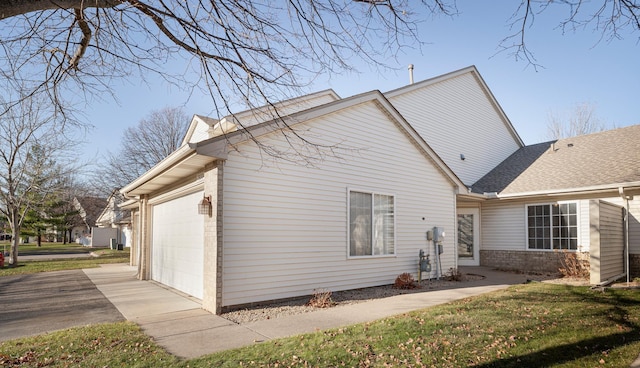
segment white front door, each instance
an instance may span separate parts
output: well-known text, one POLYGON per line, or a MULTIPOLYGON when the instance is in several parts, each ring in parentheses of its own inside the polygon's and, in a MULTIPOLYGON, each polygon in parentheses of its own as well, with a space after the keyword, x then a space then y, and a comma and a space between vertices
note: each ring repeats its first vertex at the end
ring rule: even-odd
POLYGON ((479 251, 479 209, 475 208, 458 208, 457 223, 458 228, 457 233, 458 245, 457 243, 458 257, 458 264, 461 266, 480 266, 479 251))

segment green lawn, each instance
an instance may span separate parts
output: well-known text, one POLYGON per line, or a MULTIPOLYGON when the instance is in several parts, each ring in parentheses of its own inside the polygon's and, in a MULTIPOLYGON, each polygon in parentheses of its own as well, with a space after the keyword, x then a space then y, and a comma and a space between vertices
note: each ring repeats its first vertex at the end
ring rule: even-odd
MULTIPOLYGON (((18 251, 19 255, 55 254, 66 253, 88 253, 97 249, 94 248, 86 247, 75 243, 71 243, 65 244, 57 242, 42 242, 40 248, 34 243, 20 244, 18 247, 18 251)), ((6 241, 2 241, 0 244, 0 249, 3 249, 8 252, 9 251, 10 243, 6 241)))
POLYGON ((5 267, 0 268, 0 277, 12 275, 28 274, 42 272, 56 271, 97 267, 101 264, 112 263, 129 263, 129 248, 120 251, 103 248, 95 248, 83 247, 76 244, 66 245, 58 243, 43 244, 43 246, 39 248, 32 244, 20 245, 18 252, 18 266, 12 267, 8 267, 8 259, 5 257, 5 267), (44 255, 59 254, 82 253, 89 253, 92 252, 98 257, 90 257, 82 256, 75 258, 70 258, 50 260, 22 260, 20 256, 41 254, 44 255))
POLYGON ((593 291, 588 288, 532 283, 460 301, 374 322, 271 341, 187 361, 177 359, 158 347, 131 322, 84 327, 28 339, 12 340, 0 345, 7 366, 21 358, 25 367, 46 366, 50 367, 81 366, 111 367, 427 367, 627 367, 640 353, 640 292, 636 290, 621 290, 593 291))

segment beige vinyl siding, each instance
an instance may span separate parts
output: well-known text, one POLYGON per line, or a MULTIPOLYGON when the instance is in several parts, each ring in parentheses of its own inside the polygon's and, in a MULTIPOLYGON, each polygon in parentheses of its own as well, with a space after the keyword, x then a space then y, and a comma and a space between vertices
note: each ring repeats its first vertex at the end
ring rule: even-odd
MULTIPOLYGON (((554 203, 550 201, 530 200, 512 200, 508 201, 488 201, 483 203, 481 211, 482 225, 482 233, 481 250, 528 250, 527 241, 527 229, 526 206, 530 205, 554 203)), ((588 200, 581 200, 579 201, 568 201, 577 203, 578 218, 578 251, 589 252, 589 209, 588 200)))
POLYGON ((416 90, 392 96, 389 99, 396 108, 465 184, 470 186, 518 149, 519 145, 510 132, 507 125, 473 73, 469 72, 416 90), (461 160, 460 154, 465 155, 465 160, 461 160))
POLYGON ((606 279, 622 274, 624 271, 624 239, 622 210, 621 207, 601 201, 600 206, 601 242, 601 278, 606 279))
MULTIPOLYGON (((634 199, 629 201, 629 249, 631 254, 640 254, 640 199, 636 196, 634 199)), ((621 207, 626 208, 626 201, 619 197, 614 197, 610 198, 604 198, 603 200, 617 205, 621 207)))
POLYGON ((591 271, 590 282, 593 284, 598 284, 620 275, 624 272, 624 237, 622 213, 622 208, 616 205, 606 202, 598 200, 592 200, 590 206, 591 233, 590 234, 593 245, 591 253, 591 271))
MULTIPOLYGON (((316 144, 335 146, 332 152, 325 148, 318 152, 308 146, 298 148, 314 157, 324 154, 323 158, 308 164, 276 160, 259 152, 254 143, 240 145, 239 152, 230 153, 224 169, 224 225, 223 306, 312 294, 315 289, 328 289, 334 291, 393 283, 396 276, 404 272, 417 273, 418 249, 427 247, 425 232, 434 226, 443 226, 448 234, 442 259, 444 272, 454 265, 455 194, 452 184, 410 141, 372 101, 352 107, 296 126, 297 131, 316 144), (348 258, 347 230, 347 205, 348 189, 393 195, 395 200, 395 256, 348 258)), ((298 158, 281 133, 277 132, 260 139, 266 146, 281 150, 290 158, 298 158)))
POLYGON ((577 201, 578 205, 578 252, 590 252, 590 238, 589 233, 590 229, 589 210, 589 200, 581 200, 577 201))
POLYGON ((208 130, 210 128, 208 124, 200 119, 199 117, 195 117, 197 123, 190 138, 188 143, 194 143, 202 141, 209 138, 208 130))
POLYGON ((481 210, 482 228, 481 235, 482 239, 481 244, 481 250, 526 250, 526 230, 525 207, 525 202, 490 202, 483 203, 481 210))

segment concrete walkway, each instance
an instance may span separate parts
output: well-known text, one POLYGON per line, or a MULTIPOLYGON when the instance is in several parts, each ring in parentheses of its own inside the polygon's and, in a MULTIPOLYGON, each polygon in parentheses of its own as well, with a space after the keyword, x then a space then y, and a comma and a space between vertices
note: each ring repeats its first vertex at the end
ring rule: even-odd
POLYGON ((462 283, 460 288, 432 290, 419 293, 402 295, 355 304, 335 307, 302 314, 244 324, 240 325, 204 311, 197 300, 185 296, 155 283, 135 279, 136 269, 126 265, 104 265, 100 268, 83 270, 97 287, 113 304, 125 318, 136 323, 160 345, 164 347, 172 354, 185 358, 192 358, 216 352, 248 345, 272 339, 370 321, 497 290, 526 281, 527 276, 495 271, 483 267, 461 268, 461 272, 480 274, 486 277, 482 280, 462 283))

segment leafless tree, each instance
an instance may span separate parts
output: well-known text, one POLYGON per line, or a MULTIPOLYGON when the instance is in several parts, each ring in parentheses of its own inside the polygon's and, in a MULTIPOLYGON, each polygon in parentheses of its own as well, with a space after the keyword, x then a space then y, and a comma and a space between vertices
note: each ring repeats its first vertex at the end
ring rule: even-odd
POLYGON ((108 153, 104 163, 96 171, 96 180, 101 195, 108 196, 113 189, 118 189, 132 181, 141 175, 174 151, 179 147, 191 120, 190 116, 180 107, 167 107, 152 111, 135 126, 127 128, 122 135, 120 146, 117 151, 108 153))
MULTIPOLYGON (((457 14, 456 0, 277 0, 266 2, 234 0, 7 0, 0 3, 0 76, 11 83, 10 107, 25 96, 44 95, 61 112, 71 116, 78 105, 109 95, 115 98, 112 87, 116 80, 155 75, 192 93, 206 93, 212 96, 213 113, 221 117, 237 111, 258 106, 274 106, 274 102, 295 96, 319 74, 336 73, 352 69, 356 60, 364 60, 375 67, 382 67, 405 47, 420 47, 423 41, 418 38, 418 25, 428 15, 457 14)), ((521 0, 509 21, 514 32, 506 36, 501 45, 502 49, 537 66, 533 52, 527 48, 527 36, 535 18, 549 13, 549 9, 559 7, 568 10, 559 25, 563 31, 592 27, 601 31, 603 39, 617 38, 627 29, 639 30, 640 9, 637 0, 602 0, 590 2, 582 0, 521 0)), ((291 129, 284 129, 293 138, 308 143, 291 129)), ((274 118, 288 128, 274 107, 274 118)))
MULTIPOLYGON (((9 265, 18 265, 18 248, 20 231, 26 214, 29 210, 39 208, 43 198, 57 190, 58 178, 73 167, 62 164, 65 160, 64 154, 69 146, 63 134, 65 126, 59 115, 51 111, 43 101, 33 98, 24 98, 9 108, 4 104, 0 104, 7 112, 0 117, 0 213, 8 220, 12 233, 12 243, 10 249, 9 265)), ((70 125, 65 129, 71 129, 70 125)))
MULTIPOLYGON (((352 68, 352 58, 361 58, 376 64, 406 44, 417 43, 417 32, 407 1, 286 0, 267 2, 232 0, 214 1, 192 0, 183 1, 95 0, 16 0, 0 2, 3 30, 0 74, 13 81, 13 89, 23 91, 23 95, 46 94, 61 111, 69 111, 72 103, 95 94, 110 93, 113 80, 137 74, 144 78, 150 74, 159 75, 167 81, 185 88, 200 88, 211 94, 216 113, 223 116, 239 108, 269 104, 295 92, 307 82, 300 76, 352 68), (175 61, 184 62, 178 70, 172 70, 164 65, 175 61)), ((422 4, 437 12, 449 12, 443 0, 422 0, 422 4)))
POLYGON ((595 105, 588 103, 579 103, 574 107, 572 111, 565 113, 549 112, 548 116, 547 133, 547 138, 552 139, 559 139, 571 137, 598 132, 608 129, 608 125, 597 116, 595 105))

